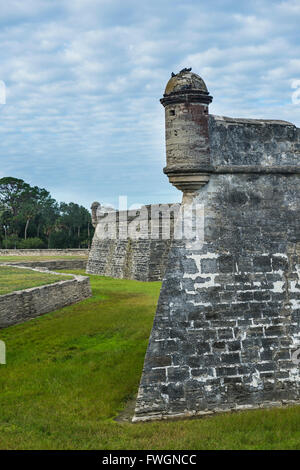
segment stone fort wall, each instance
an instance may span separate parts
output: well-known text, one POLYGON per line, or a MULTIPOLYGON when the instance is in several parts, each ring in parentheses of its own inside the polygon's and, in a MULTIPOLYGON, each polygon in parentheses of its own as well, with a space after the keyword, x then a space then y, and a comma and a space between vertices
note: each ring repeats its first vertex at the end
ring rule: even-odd
POLYGON ((183 239, 172 244, 145 360, 136 406, 134 421, 206 414, 221 411, 300 402, 300 370, 294 356, 300 352, 300 130, 290 122, 237 119, 208 115, 206 87, 194 94, 188 69, 184 69, 173 79, 175 91, 164 95, 163 102, 166 108, 167 167, 165 171, 172 183, 184 192, 181 211, 194 204, 203 204, 204 218, 204 231, 202 240, 183 239), (198 119, 204 130, 206 120, 208 132, 202 133, 201 150, 206 149, 208 158, 203 157, 197 162, 197 154, 184 166, 183 150, 188 154, 188 147, 193 140, 189 138, 189 119, 198 119), (173 140, 180 134, 187 136, 178 149, 178 161, 173 140), (183 82, 182 92, 177 87, 183 82), (202 112, 208 117, 199 118, 202 112))
POLYGON ((134 279, 142 281, 158 281, 162 279, 165 269, 172 238, 174 234, 174 221, 179 209, 179 204, 165 204, 144 206, 138 210, 126 211, 114 211, 106 212, 98 211, 98 216, 92 216, 96 227, 86 271, 88 273, 119 278, 134 279))
POLYGON ((210 152, 210 164, 208 168, 215 173, 262 173, 299 173, 300 145, 300 129, 295 126, 291 123, 284 121, 273 120, 239 119, 220 116, 208 115, 208 121, 210 152))

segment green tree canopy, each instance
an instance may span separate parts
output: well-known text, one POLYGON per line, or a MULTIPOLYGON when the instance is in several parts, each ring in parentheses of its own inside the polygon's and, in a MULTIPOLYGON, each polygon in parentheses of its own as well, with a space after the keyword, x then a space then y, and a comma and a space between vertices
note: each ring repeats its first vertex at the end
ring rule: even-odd
MULTIPOLYGON (((18 244, 23 246, 28 237, 37 240, 37 244, 55 248, 81 247, 89 246, 92 234, 91 216, 87 209, 75 203, 58 203, 46 189, 36 186, 32 187, 21 179, 10 177, 5 177, 0 179, 0 246, 5 247, 17 246, 18 244)), ((28 246, 31 246, 33 242, 28 242, 28 246)))

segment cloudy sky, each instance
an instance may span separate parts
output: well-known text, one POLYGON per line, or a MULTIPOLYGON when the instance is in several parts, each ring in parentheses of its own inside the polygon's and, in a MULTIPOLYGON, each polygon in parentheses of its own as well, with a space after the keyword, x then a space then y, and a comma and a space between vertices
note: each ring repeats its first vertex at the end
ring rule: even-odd
POLYGON ((6 104, 0 105, 0 176, 15 176, 35 185, 47 188, 56 199, 77 202, 88 207, 93 200, 117 205, 119 195, 127 195, 129 204, 171 202, 180 200, 181 194, 169 184, 161 169, 165 164, 163 107, 158 103, 171 73, 188 66, 203 77, 214 99, 210 113, 238 117, 285 119, 300 126, 300 106, 296 89, 300 87, 300 0, 253 0, 249 1, 223 0, 16 0, 0 3, 0 78, 6 85, 6 104))

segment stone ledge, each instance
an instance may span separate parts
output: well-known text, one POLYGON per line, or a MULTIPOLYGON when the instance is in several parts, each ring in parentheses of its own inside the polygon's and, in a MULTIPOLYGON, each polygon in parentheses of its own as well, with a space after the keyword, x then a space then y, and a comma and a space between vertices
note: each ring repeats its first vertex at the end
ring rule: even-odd
POLYGON ((273 401, 265 402, 261 404, 254 404, 236 405, 231 407, 217 408, 217 407, 212 410, 192 411, 188 411, 180 413, 171 413, 167 414, 159 413, 156 414, 154 413, 147 415, 141 415, 139 416, 135 415, 132 419, 133 423, 141 422, 145 422, 163 420, 168 420, 173 419, 173 420, 193 418, 199 418, 224 413, 244 411, 248 410, 267 409, 277 407, 300 406, 300 400, 283 400, 281 401, 273 401))
POLYGON ((225 124, 226 123, 244 124, 263 125, 275 125, 288 126, 297 127, 292 123, 287 121, 279 120, 266 119, 244 118, 234 118, 226 116, 214 115, 210 115, 217 121, 225 124))
POLYGON ((13 325, 18 324, 44 314, 78 302, 92 296, 89 278, 87 276, 59 273, 44 269, 30 268, 22 266, 8 265, 20 269, 30 269, 35 271, 64 276, 72 276, 73 279, 64 280, 51 284, 25 289, 0 296, 0 328, 4 328, 13 325))
POLYGON ((213 167, 211 173, 226 174, 242 173, 249 174, 253 173, 256 174, 300 174, 300 166, 292 165, 281 165, 264 165, 266 166, 260 165, 221 165, 213 167))
POLYGON ((2 265, 20 266, 32 268, 45 268, 49 270, 54 271, 58 269, 72 270, 77 269, 85 270, 87 263, 87 258, 85 259, 69 259, 71 260, 63 259, 52 260, 38 261, 22 261, 5 262, 1 263, 2 265))
POLYGON ((73 248, 71 249, 0 249, 0 256, 61 256, 65 255, 88 256, 89 250, 90 249, 73 248))
POLYGON ((249 174, 247 173, 264 174, 300 174, 300 165, 283 165, 285 164, 277 165, 239 165, 235 164, 233 165, 216 165, 214 166, 210 165, 206 167, 201 166, 199 167, 186 167, 183 171, 183 168, 179 166, 170 168, 164 167, 163 172, 171 178, 180 177, 188 178, 191 174, 190 179, 197 178, 205 177, 209 178, 209 174, 221 174, 242 173, 249 174))

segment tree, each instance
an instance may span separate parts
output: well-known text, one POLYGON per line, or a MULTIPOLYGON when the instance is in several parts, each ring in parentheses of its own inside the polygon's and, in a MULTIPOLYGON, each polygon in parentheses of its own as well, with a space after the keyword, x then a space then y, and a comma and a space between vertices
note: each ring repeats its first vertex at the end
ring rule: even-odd
MULTIPOLYGON (((85 208, 75 203, 60 203, 60 211, 61 215, 60 219, 61 223, 68 231, 70 239, 71 246, 80 248, 83 243, 88 239, 89 241, 90 229, 91 217, 89 211, 85 208)), ((88 240, 88 244, 90 243, 88 240)))
POLYGON ((30 189, 30 185, 26 183, 21 179, 10 177, 0 178, 0 211, 5 211, 10 212, 12 216, 11 221, 10 227, 12 232, 16 232, 17 228, 16 226, 21 209, 24 202, 28 197, 28 192, 30 189))
POLYGON ((31 246, 47 244, 48 247, 61 248, 89 246, 93 230, 91 227, 91 217, 89 211, 82 206, 75 203, 57 203, 46 189, 35 186, 31 186, 23 180, 11 177, 0 178, 0 240, 5 247, 12 246, 31 246))
POLYGON ((4 232, 5 246, 7 249, 7 240, 8 232, 11 221, 12 216, 9 210, 5 209, 0 210, 0 225, 4 232))

